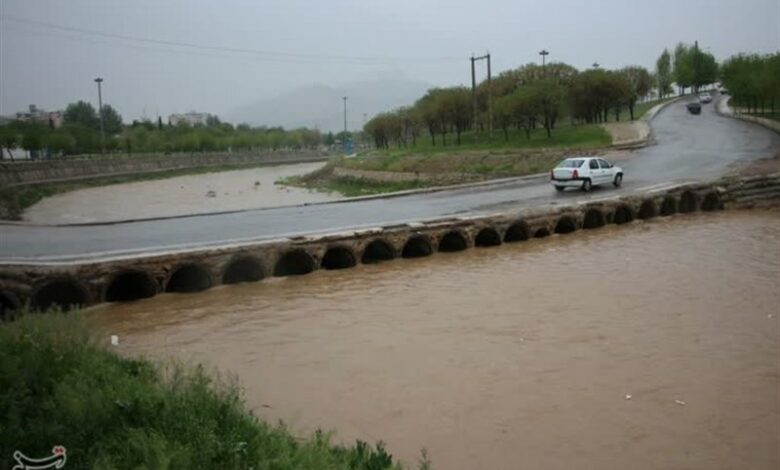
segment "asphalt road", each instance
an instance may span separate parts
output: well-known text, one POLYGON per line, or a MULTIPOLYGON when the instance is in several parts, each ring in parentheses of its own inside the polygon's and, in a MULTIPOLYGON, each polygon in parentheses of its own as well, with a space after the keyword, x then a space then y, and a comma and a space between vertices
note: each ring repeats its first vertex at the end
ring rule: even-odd
POLYGON ((663 183, 714 179, 726 172, 733 163, 769 156, 780 147, 780 135, 758 126, 715 114, 715 103, 704 105, 701 116, 687 113, 683 102, 675 102, 663 110, 651 121, 657 144, 635 151, 630 160, 621 163, 625 171, 623 188, 597 188, 589 195, 578 191, 558 193, 543 179, 504 182, 486 186, 407 195, 399 197, 256 210, 233 213, 133 222, 112 225, 47 227, 19 225, 0 225, 0 261, 67 260, 98 256, 161 252, 177 249, 274 238, 300 234, 385 225, 441 217, 500 211, 553 203, 570 203, 640 190, 663 183))

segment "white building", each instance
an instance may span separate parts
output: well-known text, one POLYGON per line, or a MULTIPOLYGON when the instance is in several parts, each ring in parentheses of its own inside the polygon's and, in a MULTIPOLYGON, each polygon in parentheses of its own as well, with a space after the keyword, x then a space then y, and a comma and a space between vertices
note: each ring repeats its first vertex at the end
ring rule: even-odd
POLYGON ((186 113, 180 114, 172 114, 168 117, 168 121, 170 125, 175 126, 181 124, 189 124, 190 126, 201 125, 205 125, 208 119, 211 115, 207 113, 202 113, 191 111, 186 113))
POLYGON ((34 122, 45 125, 50 125, 55 128, 61 127, 63 123, 64 113, 61 111, 53 111, 51 112, 37 108, 34 104, 29 106, 27 112, 17 112, 15 115, 3 117, 0 121, 1 124, 9 121, 16 120, 27 122, 34 122))

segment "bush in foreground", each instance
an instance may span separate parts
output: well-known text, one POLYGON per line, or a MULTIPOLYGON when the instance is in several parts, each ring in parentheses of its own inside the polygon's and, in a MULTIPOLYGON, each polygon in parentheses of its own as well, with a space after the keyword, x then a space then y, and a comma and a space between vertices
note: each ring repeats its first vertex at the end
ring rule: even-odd
POLYGON ((56 443, 67 448, 67 468, 232 469, 373 469, 401 468, 384 449, 381 443, 373 447, 359 441, 352 448, 330 444, 328 434, 319 432, 307 439, 297 439, 282 426, 274 427, 260 421, 246 410, 237 386, 212 377, 200 367, 169 366, 159 367, 145 360, 122 358, 97 343, 78 315, 51 314, 43 316, 27 315, 14 323, 0 325, 0 469, 11 464, 13 452, 17 449, 30 457, 47 457, 56 443))

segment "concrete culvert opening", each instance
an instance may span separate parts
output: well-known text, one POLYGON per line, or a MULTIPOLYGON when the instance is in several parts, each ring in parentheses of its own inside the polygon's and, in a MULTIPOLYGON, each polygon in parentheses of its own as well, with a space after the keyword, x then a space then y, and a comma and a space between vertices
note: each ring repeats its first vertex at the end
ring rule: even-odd
POLYGON ((720 210, 723 208, 719 194, 716 192, 709 192, 704 198, 702 202, 701 209, 704 211, 713 211, 720 210))
POLYGON ((178 268, 171 276, 166 286, 166 291, 171 292, 186 293, 203 291, 211 287, 212 283, 211 278, 207 270, 198 265, 190 264, 178 268))
POLYGON ((529 239, 529 228, 525 222, 517 222, 509 227, 506 232, 504 237, 504 241, 509 243, 514 242, 525 241, 529 239))
POLYGON ((698 208, 698 204, 697 197, 692 191, 686 191, 681 194, 679 204, 679 213, 688 213, 695 212, 698 208))
POLYGON ((234 284, 248 282, 255 282, 260 281, 263 277, 263 271, 261 265, 255 258, 247 256, 236 259, 229 263, 224 272, 222 282, 224 284, 234 284))
POLYGON ((634 220, 634 214, 632 210, 627 206, 621 204, 615 211, 613 219, 614 223, 618 225, 628 223, 634 220))
POLYGON ((491 228, 484 228, 480 230, 475 238, 475 246, 480 247, 486 247, 497 246, 501 244, 501 238, 497 231, 491 228))
POLYGON ((314 270, 315 266, 313 258, 305 250, 294 250, 286 253, 282 256, 276 264, 274 271, 274 276, 280 277, 287 276, 302 275, 310 273, 314 270))
POLYGON ((643 220, 652 218, 657 216, 657 207, 654 201, 650 200, 646 200, 641 204, 640 209, 638 214, 638 218, 643 220))
POLYGON ((402 251, 402 258, 411 258, 422 257, 431 255, 432 251, 430 243, 426 237, 422 236, 416 236, 410 238, 405 244, 402 251))
POLYGON ((669 216, 675 214, 677 211, 677 201, 672 197, 668 196, 663 200, 660 212, 660 216, 669 216))
POLYGON ((558 221, 555 227, 554 232, 557 234, 566 234, 571 233, 577 230, 577 226, 575 221, 572 217, 566 216, 562 216, 558 221))
POLYGON ((460 232, 452 231, 454 232, 449 232, 442 237, 439 242, 439 252, 452 252, 461 251, 467 249, 468 245, 464 236, 460 232))
POLYGON ((141 271, 126 271, 115 276, 111 281, 106 291, 105 299, 107 302, 126 301, 131 301, 151 297, 157 294, 158 290, 157 284, 152 277, 141 271))
POLYGON ((356 262, 355 258, 351 250, 345 247, 333 247, 328 249, 323 258, 321 264, 322 268, 329 270, 350 268, 355 266, 356 262))
POLYGON ((604 214, 601 210, 595 209, 589 209, 586 213, 583 220, 583 229, 593 229, 598 228, 604 226, 606 222, 604 214))
POLYGON ((19 303, 15 296, 9 293, 0 293, 0 321, 9 321, 14 320, 16 311, 19 309, 19 303))
POLYGON ((539 228, 534 234, 534 238, 544 238, 549 236, 550 234, 549 230, 546 228, 539 228))
POLYGON ((32 306, 34 310, 43 311, 56 307, 66 311, 87 304, 87 296, 86 292, 77 282, 70 280, 56 280, 48 283, 39 288, 33 296, 32 301, 32 306))
POLYGON ((382 240, 374 240, 365 247, 361 261, 365 264, 373 263, 395 259, 394 251, 390 244, 382 240))

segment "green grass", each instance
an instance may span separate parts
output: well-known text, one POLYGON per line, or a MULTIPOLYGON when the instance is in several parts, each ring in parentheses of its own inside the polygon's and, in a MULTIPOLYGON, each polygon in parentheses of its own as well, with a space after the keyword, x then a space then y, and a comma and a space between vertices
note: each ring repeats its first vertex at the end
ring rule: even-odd
MULTIPOLYGON (((206 372, 203 368, 172 363, 163 367, 144 359, 130 359, 119 356, 97 342, 82 314, 24 315, 13 323, 0 324, 0 455, 6 465, 16 449, 31 457, 49 456, 54 445, 67 447, 67 469, 323 469, 375 470, 401 467, 384 449, 381 443, 372 447, 360 441, 348 447, 331 444, 329 433, 318 432, 306 438, 295 437, 282 425, 274 426, 264 423, 247 411, 235 382, 226 381, 206 372)), ((430 468, 425 452, 419 468, 430 468)))
POLYGON ((29 208, 45 198, 62 193, 81 189, 133 182, 165 179, 182 176, 245 169, 266 165, 220 165, 215 166, 169 170, 157 172, 136 173, 121 175, 100 177, 60 182, 28 184, 4 188, 0 188, 0 219, 15 220, 20 220, 25 209, 29 208))

